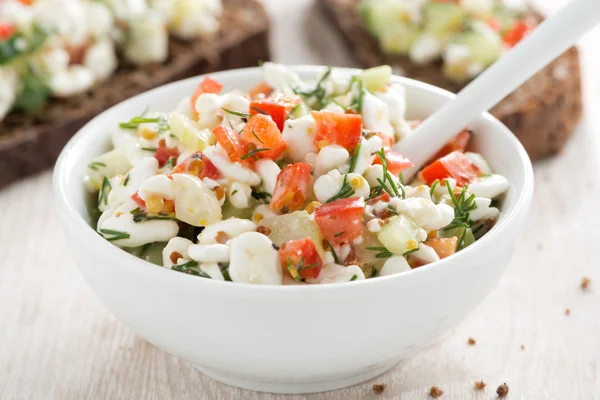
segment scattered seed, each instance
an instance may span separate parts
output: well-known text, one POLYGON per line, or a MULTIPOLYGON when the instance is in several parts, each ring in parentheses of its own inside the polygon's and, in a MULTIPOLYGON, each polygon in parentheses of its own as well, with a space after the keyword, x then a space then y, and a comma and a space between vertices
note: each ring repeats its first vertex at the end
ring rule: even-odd
POLYGON ((221 244, 225 244, 228 240, 229 239, 227 233, 226 233, 222 231, 218 231, 215 237, 216 242, 221 244))
POLYGON ((467 343, 472 346, 474 346, 476 344, 476 340, 474 338, 470 337, 469 336, 467 343))
POLYGON ((565 315, 568 316, 570 315, 571 311, 571 309, 570 308, 566 308, 565 311, 565 315))
POLYGON ((509 388, 507 384, 505 383, 504 383, 497 388, 496 392, 499 397, 505 397, 507 396, 509 392, 509 388))
POLYGON ((263 226, 258 226, 256 230, 256 232, 260 233, 267 236, 270 234, 271 234, 271 230, 269 227, 263 226))
POLYGON ((374 384, 372 387, 373 392, 376 394, 382 394, 385 390, 387 386, 387 384, 374 384))
POLYGON ((429 396, 433 398, 437 398, 441 397, 444 393, 444 391, 440 389, 440 388, 436 386, 432 386, 430 389, 429 396))
POLYGON ((170 260, 173 264, 177 264, 178 259, 183 257, 180 253, 176 252, 172 252, 170 255, 170 260))
POLYGON ((478 381, 476 381, 474 382, 474 386, 476 390, 484 390, 486 386, 486 383, 482 380, 478 381))
POLYGON ((584 277, 581 282, 581 288, 582 290, 586 290, 588 289, 591 282, 590 278, 586 277, 584 277))
POLYGON ((523 345, 521 345, 520 348, 523 352, 525 350, 525 346, 523 345))

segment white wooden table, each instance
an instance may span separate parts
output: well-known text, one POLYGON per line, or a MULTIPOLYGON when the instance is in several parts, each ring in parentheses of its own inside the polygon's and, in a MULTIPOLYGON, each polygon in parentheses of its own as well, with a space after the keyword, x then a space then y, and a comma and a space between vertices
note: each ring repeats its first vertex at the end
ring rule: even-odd
MULTIPOLYGON (((556 158, 535 165, 536 187, 533 208, 523 237, 505 274, 496 290, 455 330, 388 373, 372 381, 349 389, 297 398, 324 399, 379 398, 425 399, 432 384, 446 391, 443 399, 493 399, 497 386, 505 382, 510 386, 509 399, 599 399, 600 392, 600 264, 597 260, 600 219, 599 207, 600 137, 600 28, 582 40, 585 82, 586 116, 565 151, 556 158), (387 383, 387 390, 378 397, 371 392, 373 383, 387 383), (474 391, 473 382, 482 378, 488 385, 484 391, 474 391), (582 290, 580 284, 584 276, 591 278, 589 290, 582 290), (469 336, 476 340, 474 347, 467 344, 469 336)), ((145 342, 110 315, 89 290, 77 271, 56 218, 51 192, 51 176, 49 172, 13 185, 0 192, 0 399, 285 399, 289 397, 254 393, 231 388, 203 376, 190 366, 145 342)), ((287 63, 351 64, 321 18, 315 14, 311 0, 268 0, 274 23, 273 42, 276 60, 287 63)), ((551 10, 564 0, 543 0, 544 6, 551 10)))

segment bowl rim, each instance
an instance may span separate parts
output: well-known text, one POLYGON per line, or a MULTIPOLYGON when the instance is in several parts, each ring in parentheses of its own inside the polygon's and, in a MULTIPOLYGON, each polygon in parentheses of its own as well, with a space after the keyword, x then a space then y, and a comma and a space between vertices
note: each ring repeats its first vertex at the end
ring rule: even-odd
MULTIPOLYGON (((74 229, 82 241, 88 241, 90 245, 105 253, 107 257, 119 259, 119 267, 134 269, 136 273, 149 273, 164 274, 164 279, 186 279, 191 285, 194 280, 196 285, 219 285, 213 287, 223 290, 240 290, 279 292, 348 290, 359 286, 381 284, 404 279, 420 274, 435 273, 436 269, 459 267, 464 259, 469 257, 484 246, 488 246, 509 226, 517 222, 517 216, 526 213, 533 196, 533 170, 530 159, 523 146, 512 132, 501 122, 487 111, 481 115, 487 125, 499 125, 501 134, 505 135, 519 161, 519 167, 524 173, 524 183, 513 208, 487 233, 472 245, 445 259, 403 273, 368 279, 355 281, 350 285, 346 282, 317 285, 265 285, 203 279, 179 273, 139 258, 114 245, 99 235, 84 219, 71 202, 65 186, 68 177, 72 174, 74 168, 68 169, 69 165, 76 165, 69 162, 74 156, 74 149, 81 145, 98 130, 97 127, 116 109, 137 101, 142 97, 152 96, 180 85, 188 85, 192 87, 203 77, 209 75, 217 79, 226 80, 232 76, 248 74, 258 71, 261 67, 250 67, 204 74, 166 84, 134 96, 105 110, 88 122, 70 139, 61 152, 55 166, 53 174, 53 190, 54 198, 64 229, 67 224, 74 229)), ((455 94, 435 86, 409 78, 393 75, 392 82, 424 91, 430 92, 446 101, 453 99, 455 94)), ((288 69, 301 74, 317 73, 330 67, 319 65, 285 65, 288 69)), ((357 73, 363 69, 331 66, 352 73, 357 73)), ((106 136, 110 133, 100 133, 106 136)), ((68 241, 73 240, 67 236, 68 241)))

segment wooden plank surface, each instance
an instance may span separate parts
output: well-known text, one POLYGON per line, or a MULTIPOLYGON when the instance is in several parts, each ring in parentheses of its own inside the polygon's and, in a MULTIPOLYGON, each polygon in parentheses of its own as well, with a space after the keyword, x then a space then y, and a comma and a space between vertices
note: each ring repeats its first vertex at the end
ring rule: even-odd
MULTIPOLYGON (((600 399, 600 264, 595 258, 600 225, 598 173, 600 169, 600 48, 600 30, 596 29, 582 40, 586 104, 586 115, 572 141, 560 156, 535 165, 536 185, 534 203, 525 233, 500 284, 472 315, 454 331, 374 381, 344 390, 308 396, 276 396, 234 389, 203 376, 187 364, 150 345, 135 335, 108 313, 86 286, 76 269, 57 221, 52 198, 50 172, 0 190, 0 278, 0 399, 290 399, 295 398, 339 400, 359 398, 426 399, 430 387, 435 384, 445 391, 444 399, 494 399, 496 387, 505 381, 510 388, 509 399, 600 399), (380 396, 372 395, 371 385, 375 383, 387 383, 387 390, 380 396), (482 378, 488 385, 484 391, 474 391, 473 382, 482 378), (583 276, 591 278, 589 290, 582 290, 580 284, 583 276), (477 341, 472 347, 466 343, 470 336, 477 341)), ((273 45, 277 61, 293 64, 309 63, 352 65, 315 10, 311 0, 267 0, 274 24, 273 45)), ((565 0, 543 0, 546 10, 555 10, 565 0)))

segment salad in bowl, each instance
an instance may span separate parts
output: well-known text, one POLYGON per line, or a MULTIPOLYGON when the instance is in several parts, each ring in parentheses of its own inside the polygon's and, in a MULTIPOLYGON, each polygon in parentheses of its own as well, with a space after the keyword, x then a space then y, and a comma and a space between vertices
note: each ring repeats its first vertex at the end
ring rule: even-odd
POLYGON ((473 132, 466 130, 461 132, 426 165, 412 182, 404 182, 402 172, 413 164, 394 149, 395 144, 411 133, 419 120, 405 120, 406 102, 404 87, 391 81, 391 67, 383 66, 358 72, 329 68, 308 82, 280 64, 263 63, 264 79, 247 92, 238 90, 226 91, 218 80, 206 76, 173 110, 148 110, 112 126, 112 150, 90 160, 87 168, 86 187, 96 195, 97 232, 110 242, 128 252, 163 267, 202 278, 268 285, 305 285, 349 282, 405 272, 441 260, 471 245, 490 230, 500 215, 498 205, 510 185, 503 175, 494 174, 482 154, 466 151, 473 132))

